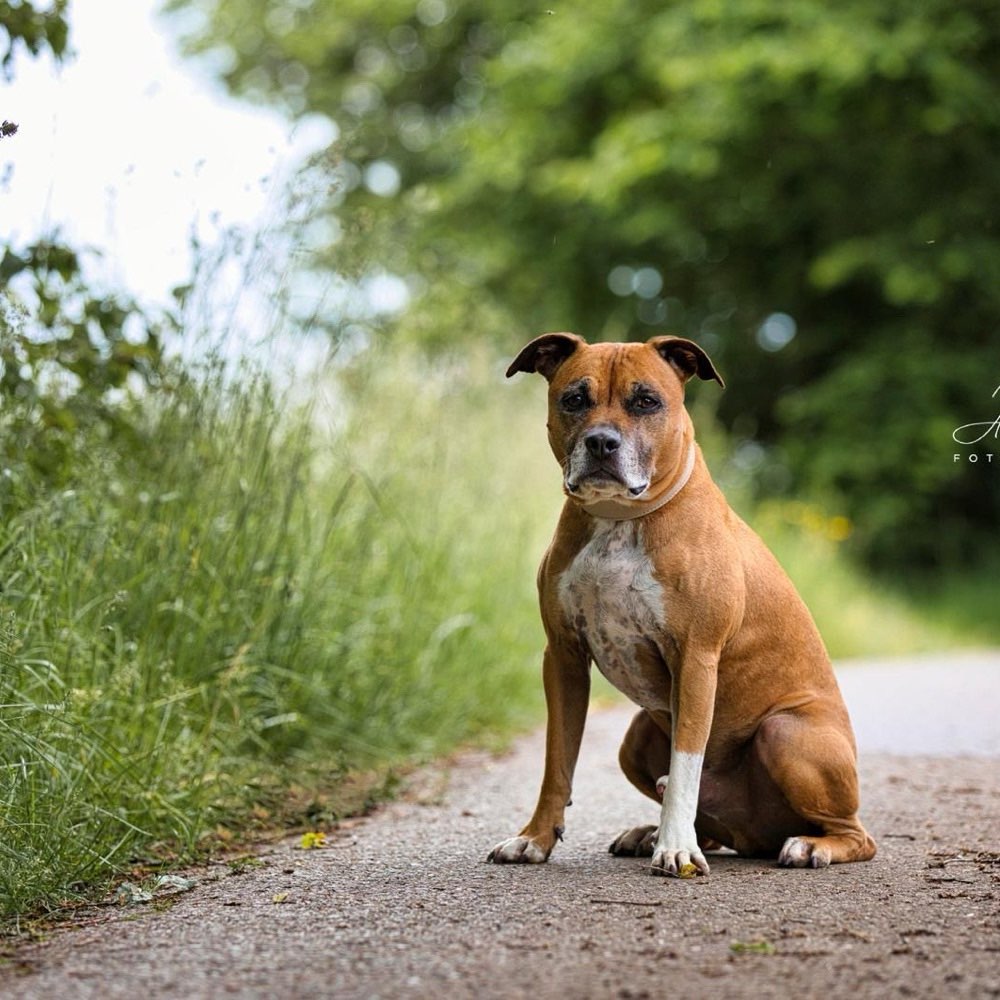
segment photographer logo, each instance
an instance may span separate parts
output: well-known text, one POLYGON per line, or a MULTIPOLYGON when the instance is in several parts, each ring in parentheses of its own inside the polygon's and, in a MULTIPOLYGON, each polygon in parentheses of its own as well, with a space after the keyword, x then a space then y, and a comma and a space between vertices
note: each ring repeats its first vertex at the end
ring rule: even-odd
MULTIPOLYGON (((953 432, 953 440, 961 445, 977 446, 977 449, 964 455, 955 452, 953 462, 961 462, 993 464, 995 456, 993 451, 983 450, 990 447, 989 441, 1000 441, 1000 412, 994 419, 967 423, 956 428, 953 432)), ((1000 386, 991 395, 995 400, 1000 394, 1000 386)))

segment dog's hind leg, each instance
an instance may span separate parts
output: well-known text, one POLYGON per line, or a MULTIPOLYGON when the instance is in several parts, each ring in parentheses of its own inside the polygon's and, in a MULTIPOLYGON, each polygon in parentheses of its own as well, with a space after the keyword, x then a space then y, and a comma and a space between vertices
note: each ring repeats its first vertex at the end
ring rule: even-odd
MULTIPOLYGON (((658 724, 644 708, 635 715, 623 740, 619 753, 619 762, 623 772, 630 782, 642 793, 659 803, 663 795, 656 785, 660 778, 669 772, 671 748, 669 729, 664 729, 665 723, 658 724)), ((658 825, 646 825, 627 829, 609 846, 609 852, 617 856, 629 856, 652 857, 658 825)))
POLYGON ((642 793, 658 803, 663 795, 657 787, 658 780, 669 773, 671 753, 671 738, 669 724, 665 718, 659 721, 643 708, 634 717, 619 749, 619 763, 625 776, 642 793))
POLYGON ((823 867, 835 863, 870 860, 876 853, 876 844, 858 820, 859 800, 854 746, 841 720, 834 725, 823 718, 826 707, 814 703, 802 708, 778 713, 762 723, 754 739, 754 753, 795 814, 803 818, 802 834, 787 836, 778 856, 779 864, 788 867, 823 867))

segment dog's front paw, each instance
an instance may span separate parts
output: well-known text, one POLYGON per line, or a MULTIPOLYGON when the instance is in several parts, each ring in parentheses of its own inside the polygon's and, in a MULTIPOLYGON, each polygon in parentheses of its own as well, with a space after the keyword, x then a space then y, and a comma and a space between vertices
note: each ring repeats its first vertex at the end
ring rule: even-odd
POLYGON ((656 846, 654 850, 651 870, 654 875, 677 877, 687 877, 692 874, 708 875, 710 870, 704 855, 698 845, 694 836, 681 841, 681 846, 656 846), (690 870, 693 865, 694 871, 690 870))
POLYGON ((538 864, 546 861, 552 848, 543 846, 535 839, 523 835, 508 839, 495 846, 488 855, 487 861, 500 864, 507 863, 527 863, 538 864))
POLYGON ((657 833, 657 827, 650 825, 632 828, 624 832, 616 838, 609 847, 609 852, 616 856, 652 857, 657 833))

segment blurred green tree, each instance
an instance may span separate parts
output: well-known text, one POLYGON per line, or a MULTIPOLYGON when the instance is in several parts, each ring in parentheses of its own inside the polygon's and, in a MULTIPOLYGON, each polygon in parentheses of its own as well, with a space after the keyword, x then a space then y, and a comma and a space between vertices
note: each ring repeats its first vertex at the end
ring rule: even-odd
POLYGON ((541 329, 574 329, 591 337, 641 337, 667 329, 699 339, 733 376, 718 412, 733 435, 769 446, 759 481, 765 491, 808 488, 841 504, 857 525, 852 542, 874 567, 933 566, 969 558, 999 544, 1000 466, 953 461, 952 428, 978 416, 1000 378, 1000 7, 992 0, 849 0, 833 6, 820 0, 581 0, 547 7, 516 0, 174 0, 190 52, 205 54, 234 93, 282 104, 292 115, 321 112, 341 126, 341 142, 325 164, 337 180, 328 209, 352 230, 351 251, 409 281, 413 299, 392 326, 433 345, 488 334, 510 347, 541 329))

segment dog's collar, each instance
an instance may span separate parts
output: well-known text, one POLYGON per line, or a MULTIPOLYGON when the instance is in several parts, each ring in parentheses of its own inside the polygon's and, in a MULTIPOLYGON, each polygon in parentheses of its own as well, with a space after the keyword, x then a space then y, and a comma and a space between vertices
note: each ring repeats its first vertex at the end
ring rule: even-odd
POLYGON ((693 440, 689 446, 685 464, 677 480, 660 496, 647 501, 614 499, 604 499, 581 505, 584 511, 594 517, 618 521, 636 519, 650 514, 664 506, 680 492, 690 479, 694 468, 696 456, 696 447, 693 440))

